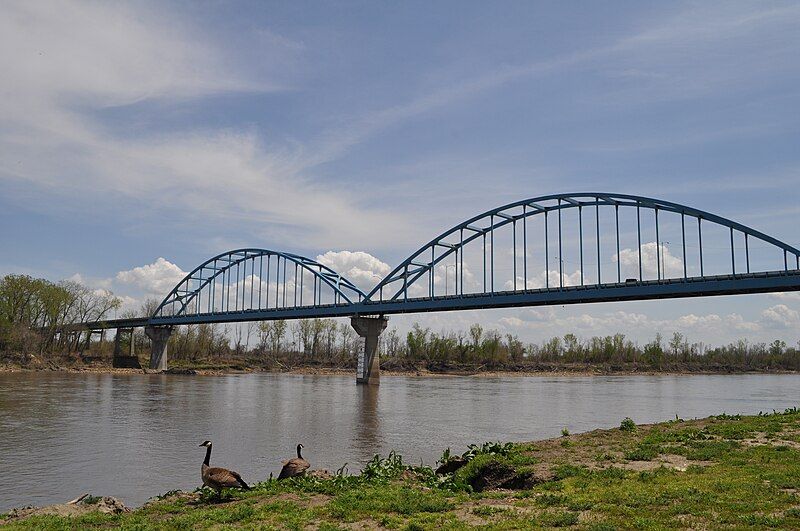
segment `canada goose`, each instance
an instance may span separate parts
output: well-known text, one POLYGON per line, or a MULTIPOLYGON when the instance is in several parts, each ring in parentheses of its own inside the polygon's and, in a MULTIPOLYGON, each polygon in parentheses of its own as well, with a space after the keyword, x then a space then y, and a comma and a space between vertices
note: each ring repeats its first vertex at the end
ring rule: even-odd
POLYGON ((301 450, 304 446, 301 444, 297 444, 297 457, 285 462, 278 478, 278 480, 292 477, 304 475, 305 471, 310 467, 310 463, 303 458, 301 454, 301 450))
POLYGON ((219 467, 209 467, 210 459, 212 448, 212 442, 207 440, 198 446, 203 447, 204 445, 207 449, 204 462, 201 467, 201 477, 204 486, 208 486, 216 491, 218 496, 223 488, 241 488, 249 491, 250 488, 237 472, 219 467))

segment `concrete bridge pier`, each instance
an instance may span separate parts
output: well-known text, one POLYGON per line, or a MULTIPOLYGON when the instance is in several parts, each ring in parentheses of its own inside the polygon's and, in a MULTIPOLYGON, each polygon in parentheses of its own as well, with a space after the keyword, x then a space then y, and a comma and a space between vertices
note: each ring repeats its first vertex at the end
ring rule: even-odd
POLYGON ((112 366, 116 368, 141 368, 139 361, 135 353, 134 328, 121 328, 116 331, 114 343, 114 351, 112 361, 112 366), (128 355, 123 355, 121 342, 123 333, 129 333, 129 344, 128 355))
POLYGON ((360 337, 364 338, 364 349, 359 353, 358 357, 357 376, 356 383, 361 384, 378 385, 380 380, 380 373, 378 347, 378 338, 387 325, 388 319, 382 316, 378 317, 371 317, 353 316, 351 319, 351 325, 360 337))
POLYGON ((146 326, 144 329, 145 333, 151 341, 151 346, 150 369, 163 370, 167 370, 167 353, 168 341, 173 330, 172 326, 146 326))

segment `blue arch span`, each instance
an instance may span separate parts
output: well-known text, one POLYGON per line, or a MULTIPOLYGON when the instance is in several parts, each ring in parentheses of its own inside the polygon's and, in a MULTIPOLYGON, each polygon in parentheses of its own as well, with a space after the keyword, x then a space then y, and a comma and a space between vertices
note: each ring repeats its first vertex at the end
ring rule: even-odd
MULTIPOLYGON (((318 295, 321 299, 321 285, 327 286, 334 295, 334 300, 340 305, 348 305, 360 302, 365 298, 364 292, 346 278, 339 274, 329 267, 312 259, 291 253, 255 248, 244 248, 225 252, 207 260, 184 277, 170 292, 153 312, 152 319, 156 319, 168 317, 173 318, 186 315, 195 303, 195 314, 236 313, 254 310, 255 278, 259 278, 259 285, 263 282, 264 260, 267 259, 267 282, 269 283, 270 262, 274 258, 276 262, 276 275, 280 274, 280 267, 283 262, 283 285, 286 285, 287 263, 293 264, 295 268, 295 279, 298 270, 309 272, 314 278, 313 306, 317 305, 318 295), (238 291, 234 296, 237 306, 230 310, 230 294, 225 295, 229 306, 217 311, 215 301, 217 280, 222 276, 223 288, 232 286, 230 276, 236 267, 236 285, 245 294, 250 293, 250 308, 245 309, 245 300, 241 303, 242 309, 238 308, 239 297, 238 291), (205 304, 200 299, 201 293, 208 289, 205 304), (251 266, 250 275, 246 276, 248 262, 251 266), (251 288, 248 293, 246 278, 249 278, 251 288), (257 261, 259 265, 259 273, 256 277, 256 265, 257 261), (245 267, 240 278, 240 268, 245 267), (202 312, 204 305, 209 311, 202 312)), ((258 309, 262 308, 261 299, 262 291, 259 286, 259 300, 258 309)), ((278 300, 274 300, 277 309, 280 306, 278 300)), ((280 284, 281 278, 277 277, 275 282, 280 284)), ((302 283, 300 299, 302 304, 302 283)), ((284 291, 284 307, 286 299, 284 291)), ((279 292, 275 299, 279 299, 279 292)))
MULTIPOLYGON (((429 241, 395 268, 366 295, 367 302, 407 300, 409 287, 426 275, 432 278, 432 272, 436 266, 455 253, 457 254, 469 243, 509 224, 531 217, 574 208, 611 207, 617 210, 622 207, 654 210, 681 214, 682 224, 687 217, 697 220, 702 241, 702 221, 729 228, 732 242, 734 231, 744 234, 746 246, 749 238, 760 240, 783 251, 785 271, 800 269, 800 250, 775 238, 747 226, 712 213, 676 203, 643 196, 597 192, 581 192, 540 196, 511 203, 481 213, 455 226, 429 241), (789 255, 795 257, 791 265, 789 255), (387 299, 384 293, 390 291, 387 299), (437 255, 436 249, 443 250, 437 255)), ((617 216, 617 244, 619 241, 619 221, 617 216)), ((701 240, 701 275, 702 279, 702 244, 701 240)), ((429 295, 433 299, 432 284, 429 295)), ((737 273, 733 262, 733 274, 737 273)))

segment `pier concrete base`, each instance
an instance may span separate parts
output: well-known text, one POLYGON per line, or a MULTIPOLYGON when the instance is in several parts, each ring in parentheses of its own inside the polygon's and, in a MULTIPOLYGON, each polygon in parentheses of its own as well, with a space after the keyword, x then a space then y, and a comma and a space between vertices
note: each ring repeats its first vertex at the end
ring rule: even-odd
POLYGON ((167 353, 168 341, 172 332, 172 327, 166 326, 161 327, 149 326, 145 326, 145 333, 151 341, 150 369, 159 370, 167 370, 167 353))
POLYGON ((132 368, 141 369, 141 366, 137 356, 135 354, 134 329, 130 328, 128 329, 117 329, 114 342, 114 351, 112 361, 112 366, 115 368, 132 368), (127 355, 122 352, 121 341, 123 333, 128 333, 130 339, 128 351, 127 355))
POLYGON ((371 317, 353 316, 350 323, 358 335, 364 339, 364 347, 358 356, 357 376, 356 383, 361 384, 378 385, 380 381, 380 373, 378 347, 378 338, 387 325, 388 319, 384 317, 371 317))

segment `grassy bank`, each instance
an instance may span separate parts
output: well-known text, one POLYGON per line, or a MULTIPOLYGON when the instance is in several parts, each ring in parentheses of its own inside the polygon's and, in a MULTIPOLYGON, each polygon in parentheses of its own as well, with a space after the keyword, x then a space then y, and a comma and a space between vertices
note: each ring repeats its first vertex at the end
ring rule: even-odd
POLYGON ((7 529, 75 529, 120 527, 128 529, 247 528, 333 529, 356 528, 434 529, 572 527, 588 529, 646 528, 800 528, 800 410, 745 417, 724 415, 691 421, 677 420, 640 427, 627 419, 617 428, 523 444, 491 444, 471 448, 462 459, 467 463, 451 474, 437 475, 429 468, 409 467, 396 455, 374 460, 357 476, 343 472, 329 477, 261 482, 248 492, 229 491, 218 501, 210 492, 170 493, 134 511, 114 515, 95 512, 76 517, 40 515, 4 521, 7 529))

